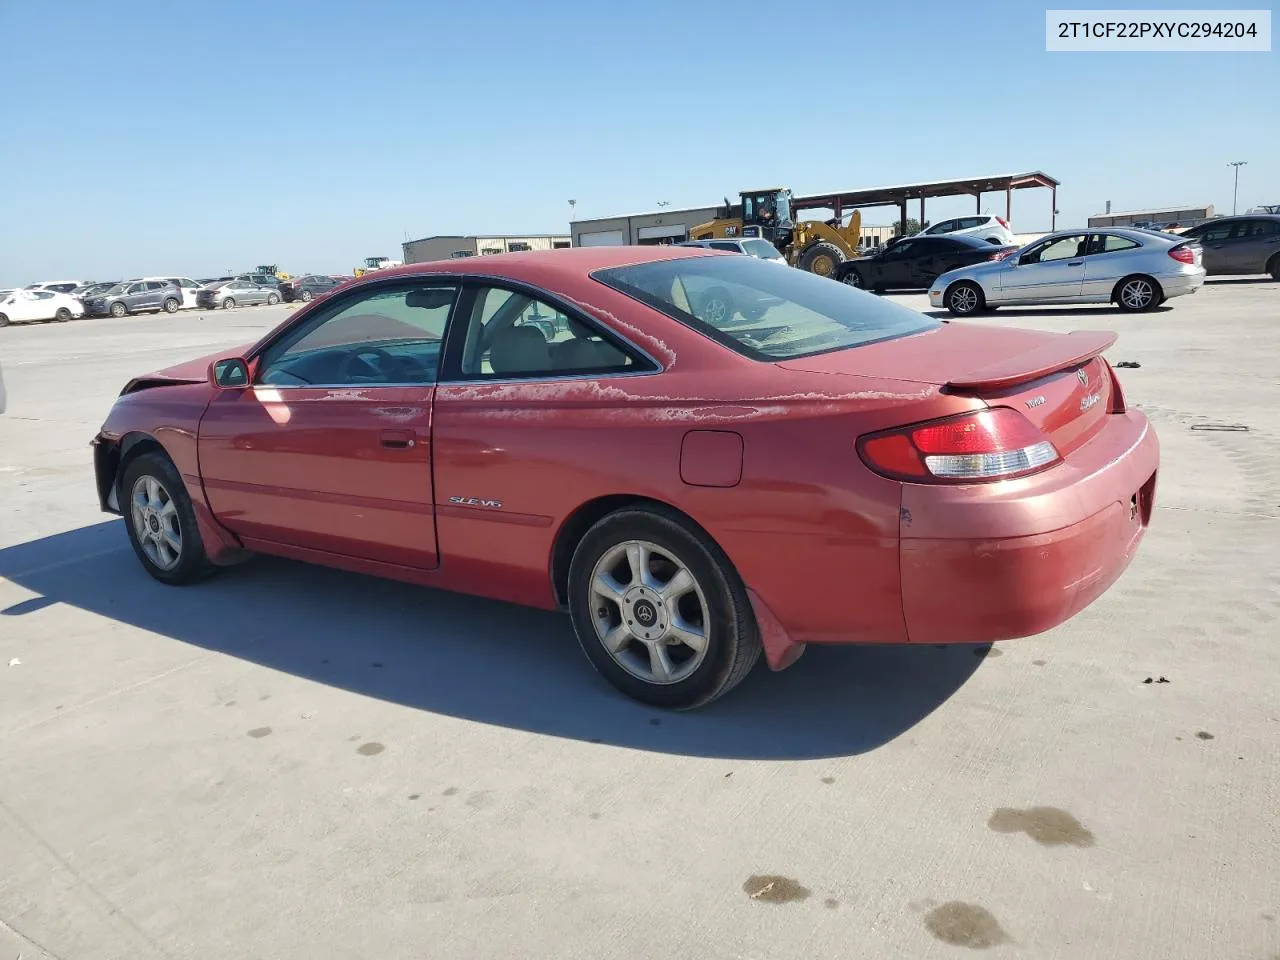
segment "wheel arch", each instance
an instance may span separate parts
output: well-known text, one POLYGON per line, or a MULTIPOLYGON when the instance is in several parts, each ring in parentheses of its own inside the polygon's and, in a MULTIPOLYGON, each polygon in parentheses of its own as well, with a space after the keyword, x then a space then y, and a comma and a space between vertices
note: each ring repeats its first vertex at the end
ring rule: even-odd
POLYGON ((612 494, 594 498, 581 504, 563 520, 554 538, 550 559, 550 572, 554 597, 560 607, 567 607, 569 569, 576 548, 591 527, 608 515, 626 508, 642 507, 655 508, 659 512, 678 517, 723 551, 713 536, 689 514, 668 502, 652 497, 636 494, 612 494))
POLYGON ((99 442, 95 447, 95 473, 100 503, 104 511, 120 513, 118 483, 125 470, 134 459, 148 452, 161 452, 172 462, 172 457, 163 445, 150 434, 143 431, 134 431, 126 434, 116 443, 99 442))
POLYGON ((1280 280, 1280 252, 1276 252, 1269 258, 1264 267, 1264 272, 1268 273, 1280 280))
POLYGON ((1163 300, 1164 296, 1163 287, 1157 278, 1149 274, 1137 272, 1126 275, 1119 279, 1112 288, 1110 302, 1115 303, 1119 302, 1121 288, 1128 282, 1135 279, 1141 279, 1149 281, 1153 286, 1157 301, 1163 300))

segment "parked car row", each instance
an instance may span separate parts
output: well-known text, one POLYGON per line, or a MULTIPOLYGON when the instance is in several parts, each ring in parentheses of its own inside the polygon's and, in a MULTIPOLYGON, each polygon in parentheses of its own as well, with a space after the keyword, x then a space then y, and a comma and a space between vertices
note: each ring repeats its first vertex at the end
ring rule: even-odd
POLYGON ((181 277, 143 277, 122 281, 97 282, 73 280, 41 281, 20 289, 0 290, 0 327, 15 322, 50 320, 67 321, 83 317, 113 316, 117 318, 139 313, 156 312, 176 313, 180 310, 197 308, 212 309, 258 304, 273 305, 282 301, 309 302, 332 291, 353 278, 338 276, 310 274, 281 281, 272 275, 253 272, 231 276, 196 279, 181 277))

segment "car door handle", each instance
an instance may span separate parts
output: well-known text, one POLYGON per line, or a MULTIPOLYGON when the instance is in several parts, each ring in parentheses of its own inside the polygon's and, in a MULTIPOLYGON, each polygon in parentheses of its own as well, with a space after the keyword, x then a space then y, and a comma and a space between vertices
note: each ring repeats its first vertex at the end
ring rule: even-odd
POLYGON ((383 447, 394 449, 407 449, 415 446, 415 440, 412 434, 406 431, 398 431, 388 430, 382 432, 380 436, 380 442, 383 447))
POLYGON ((1078 266, 1083 265, 1084 261, 1082 260, 1074 260, 1067 263, 1068 266, 1078 266))

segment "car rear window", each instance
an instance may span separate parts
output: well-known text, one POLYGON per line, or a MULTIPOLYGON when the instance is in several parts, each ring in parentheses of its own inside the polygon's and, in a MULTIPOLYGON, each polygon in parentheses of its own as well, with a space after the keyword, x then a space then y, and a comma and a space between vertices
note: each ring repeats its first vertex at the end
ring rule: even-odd
POLYGON ((847 285, 797 269, 784 269, 753 257, 694 256, 608 269, 593 273, 593 278, 660 311, 741 354, 762 361, 793 359, 915 334, 939 327, 938 320, 847 285))

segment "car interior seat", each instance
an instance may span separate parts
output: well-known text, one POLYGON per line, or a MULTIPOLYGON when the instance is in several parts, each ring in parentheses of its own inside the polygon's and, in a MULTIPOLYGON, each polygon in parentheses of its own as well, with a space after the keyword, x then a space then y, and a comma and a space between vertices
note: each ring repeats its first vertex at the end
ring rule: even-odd
POLYGON ((626 355, 616 347, 599 338, 591 328, 575 318, 567 317, 567 325, 573 337, 553 346, 556 369, 592 369, 622 366, 626 361, 626 355))
POLYGON ((534 326, 511 326, 497 334, 490 347, 489 362, 494 372, 503 374, 547 371, 552 369, 550 348, 543 334, 534 326))

